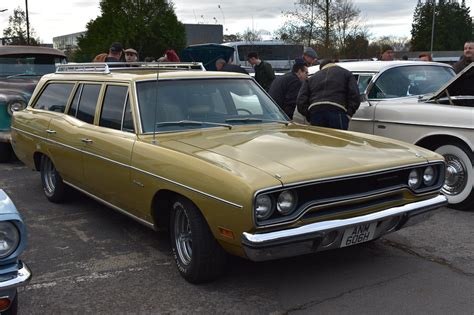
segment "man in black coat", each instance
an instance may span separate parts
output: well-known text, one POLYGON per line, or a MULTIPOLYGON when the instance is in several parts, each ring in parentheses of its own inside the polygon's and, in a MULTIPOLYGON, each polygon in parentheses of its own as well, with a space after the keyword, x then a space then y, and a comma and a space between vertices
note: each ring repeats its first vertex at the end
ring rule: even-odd
POLYGON ((292 71, 276 78, 271 85, 269 92, 270 95, 284 112, 292 119, 293 115, 296 105, 296 101, 302 82, 308 78, 308 70, 307 66, 303 63, 295 63, 292 68, 292 71))
POLYGON ((254 66, 255 74, 255 80, 268 92, 270 87, 272 83, 275 78, 275 74, 271 64, 260 59, 257 52, 250 52, 247 57, 250 64, 254 66))
POLYGON ((217 60, 215 64, 217 71, 234 72, 246 74, 248 75, 249 74, 245 69, 238 65, 232 64, 227 63, 224 59, 221 58, 217 60))
POLYGON ((333 60, 323 60, 320 65, 320 70, 307 80, 303 82, 297 100, 298 111, 307 118, 311 125, 347 130, 350 118, 360 106, 360 99, 359 90, 355 79, 351 72, 335 64, 333 60))
POLYGON ((457 73, 461 72, 464 68, 472 62, 474 61, 474 42, 472 41, 466 41, 464 45, 464 50, 462 58, 457 62, 453 65, 454 71, 457 73))

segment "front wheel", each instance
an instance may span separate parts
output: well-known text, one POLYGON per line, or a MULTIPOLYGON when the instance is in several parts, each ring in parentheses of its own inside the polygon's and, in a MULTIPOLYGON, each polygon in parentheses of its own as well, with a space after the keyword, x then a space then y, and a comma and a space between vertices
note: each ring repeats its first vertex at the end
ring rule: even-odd
POLYGON ((43 190, 46 196, 51 202, 60 203, 64 201, 66 197, 67 193, 67 187, 59 173, 57 171, 53 163, 50 158, 45 155, 43 155, 41 159, 40 170, 41 174, 41 178, 43 186, 43 190))
POLYGON ((205 220, 200 212, 195 205, 185 198, 177 198, 172 204, 170 220, 170 229, 171 243, 174 258, 178 269, 181 275, 190 283, 201 283, 210 281, 216 278, 222 273, 226 258, 226 254, 212 234, 205 220))
POLYGON ((474 178, 473 163, 474 159, 473 154, 468 148, 460 144, 445 144, 447 145, 442 145, 435 149, 436 152, 444 156, 446 163, 446 176, 442 191, 448 198, 449 207, 460 210, 471 210, 474 206, 474 199, 473 182, 474 178))

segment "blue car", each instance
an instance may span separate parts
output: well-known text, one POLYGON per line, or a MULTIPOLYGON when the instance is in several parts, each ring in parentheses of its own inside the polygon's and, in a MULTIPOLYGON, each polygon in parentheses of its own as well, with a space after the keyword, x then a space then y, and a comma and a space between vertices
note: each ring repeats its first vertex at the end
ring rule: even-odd
POLYGON ((17 314, 18 302, 17 288, 26 285, 31 278, 31 272, 27 265, 17 258, 25 250, 27 239, 26 228, 19 213, 11 200, 4 191, 0 188, 0 314, 17 314))

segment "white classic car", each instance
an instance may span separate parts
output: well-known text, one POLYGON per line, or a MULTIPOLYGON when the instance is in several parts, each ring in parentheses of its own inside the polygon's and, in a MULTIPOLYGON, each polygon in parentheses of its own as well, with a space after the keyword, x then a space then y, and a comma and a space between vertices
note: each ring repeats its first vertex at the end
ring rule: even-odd
POLYGON ((473 63, 456 76, 449 65, 431 62, 413 62, 403 61, 383 62, 370 61, 366 62, 350 62, 337 64, 352 72, 357 78, 363 101, 350 123, 349 130, 373 134, 398 139, 424 147, 439 153, 445 157, 447 165, 445 183, 442 191, 448 198, 450 207, 462 210, 471 210, 474 206, 474 172, 473 168, 474 158, 474 72, 473 63))

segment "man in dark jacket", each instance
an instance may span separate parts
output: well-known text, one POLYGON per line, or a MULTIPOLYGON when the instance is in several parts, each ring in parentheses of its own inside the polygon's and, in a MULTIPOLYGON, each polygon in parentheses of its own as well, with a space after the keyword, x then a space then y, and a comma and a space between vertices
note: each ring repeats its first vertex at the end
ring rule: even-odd
POLYGON ((457 73, 461 72, 468 65, 472 62, 474 61, 474 42, 472 41, 466 41, 464 45, 464 52, 462 58, 457 62, 453 65, 454 71, 457 73))
POLYGON ((227 63, 224 59, 221 58, 217 60, 215 64, 217 71, 234 72, 246 74, 249 74, 245 69, 238 65, 232 64, 227 63))
POLYGON ((265 61, 261 60, 256 52, 250 52, 247 57, 250 64, 254 66, 255 74, 255 80, 268 92, 272 83, 275 78, 275 74, 273 69, 271 65, 265 61))
POLYGON ((273 82, 270 88, 269 92, 270 96, 274 99, 281 109, 292 119, 293 115, 296 105, 296 101, 302 82, 308 78, 308 69, 306 65, 302 63, 295 63, 292 68, 292 71, 276 78, 273 82))
POLYGON ((360 98, 357 83, 351 72, 343 68, 338 66, 331 60, 323 60, 320 65, 320 71, 316 72, 313 76, 304 82, 300 90, 297 100, 298 111, 307 118, 311 125, 347 130, 350 118, 356 111, 360 104, 360 98))

